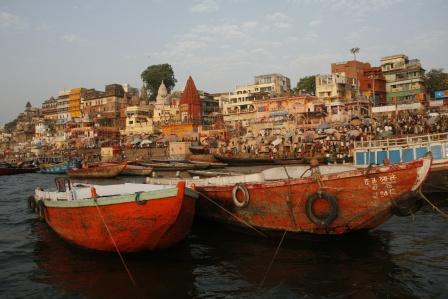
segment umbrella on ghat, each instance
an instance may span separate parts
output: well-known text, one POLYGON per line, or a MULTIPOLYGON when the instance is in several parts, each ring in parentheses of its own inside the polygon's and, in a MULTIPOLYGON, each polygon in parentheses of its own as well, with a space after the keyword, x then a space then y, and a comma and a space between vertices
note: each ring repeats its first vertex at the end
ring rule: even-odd
POLYGON ((350 136, 357 137, 361 134, 359 130, 351 130, 346 133, 350 136))
POLYGON ((330 129, 326 129, 325 132, 327 134, 331 135, 337 132, 337 130, 332 128, 328 128, 330 129))

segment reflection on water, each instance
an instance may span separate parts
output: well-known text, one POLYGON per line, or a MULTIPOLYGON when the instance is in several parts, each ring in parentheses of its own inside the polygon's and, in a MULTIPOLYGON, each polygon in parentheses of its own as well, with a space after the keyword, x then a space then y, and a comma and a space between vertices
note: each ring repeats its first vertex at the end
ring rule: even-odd
POLYGON ((325 238, 306 235, 293 238, 288 234, 262 287, 259 287, 281 237, 266 240, 256 236, 243 234, 209 222, 196 221, 191 235, 180 245, 165 251, 125 255, 125 259, 138 285, 133 287, 117 255, 113 253, 105 254, 80 249, 61 240, 46 224, 38 222, 33 214, 27 212, 25 200, 37 184, 46 187, 51 186, 54 177, 31 174, 22 176, 20 186, 15 180, 0 178, 0 268, 0 297, 101 298, 155 298, 159 297, 182 298, 194 297, 307 298, 448 298, 448 259, 447 255, 448 237, 448 221, 426 208, 413 218, 393 218, 375 231, 339 237, 325 238))
POLYGON ((125 260, 136 282, 136 287, 133 286, 117 255, 112 253, 102 253, 85 250, 71 245, 58 238, 45 224, 40 224, 35 227, 35 232, 39 237, 34 253, 39 269, 33 278, 35 281, 51 285, 62 290, 67 294, 75 295, 79 293, 90 298, 126 298, 145 297, 154 298, 169 294, 174 297, 183 297, 187 295, 192 286, 191 259, 187 243, 183 243, 174 250, 163 251, 154 253, 148 253, 125 255, 125 260))
POLYGON ((37 282, 52 285, 66 294, 76 295, 78 293, 90 298, 133 297, 159 297, 169 295, 176 298, 187 297, 219 297, 234 296, 243 297, 260 296, 265 297, 308 296, 312 297, 395 298, 415 298, 413 290, 399 280, 400 277, 410 277, 414 275, 411 270, 397 266, 389 253, 390 233, 386 231, 378 231, 372 234, 361 234, 340 238, 323 239, 310 237, 303 239, 287 238, 280 250, 263 286, 259 286, 277 245, 273 240, 262 240, 258 238, 241 234, 207 222, 198 222, 191 237, 179 246, 167 251, 129 255, 124 257, 137 283, 136 287, 132 286, 116 254, 104 254, 83 250, 70 245, 60 239, 42 223, 35 227, 35 232, 39 237, 34 253, 39 268, 33 279, 37 282))

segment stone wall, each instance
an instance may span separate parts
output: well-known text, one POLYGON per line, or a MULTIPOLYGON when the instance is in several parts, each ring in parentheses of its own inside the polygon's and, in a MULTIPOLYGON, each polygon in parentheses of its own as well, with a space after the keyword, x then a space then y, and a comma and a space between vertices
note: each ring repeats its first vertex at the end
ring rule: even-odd
POLYGON ((136 149, 123 149, 124 155, 123 159, 128 160, 141 160, 139 161, 149 160, 153 158, 167 158, 169 154, 168 149, 169 148, 140 148, 136 149))

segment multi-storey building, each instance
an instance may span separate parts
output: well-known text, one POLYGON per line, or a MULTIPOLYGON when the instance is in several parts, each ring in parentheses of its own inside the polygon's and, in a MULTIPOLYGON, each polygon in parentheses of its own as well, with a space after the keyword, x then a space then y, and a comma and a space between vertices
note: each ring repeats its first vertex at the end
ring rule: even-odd
POLYGON ((69 95, 69 110, 70 118, 73 120, 80 120, 81 116, 81 98, 83 97, 86 90, 85 88, 74 88, 70 90, 69 95))
POLYGON ((364 75, 360 79, 360 85, 361 95, 366 97, 370 97, 372 99, 374 106, 384 105, 387 103, 386 94, 386 81, 384 75, 382 74, 381 67, 373 67, 368 70, 364 71, 364 75))
POLYGON ((207 93, 203 91, 198 91, 199 93, 201 103, 202 123, 203 125, 207 125, 208 126, 214 124, 216 117, 220 114, 219 101, 214 99, 214 97, 208 93, 207 93))
POLYGON ((62 90, 64 91, 60 91, 57 100, 57 124, 64 124, 71 120, 71 116, 69 110, 69 98, 70 90, 62 90))
POLYGON ((348 61, 331 64, 331 70, 332 74, 344 74, 348 78, 355 79, 356 86, 354 96, 359 95, 365 97, 370 97, 375 105, 386 104, 386 97, 385 80, 380 67, 373 67, 368 63, 352 60, 353 61, 348 61))
POLYGON ((421 66, 420 61, 417 59, 409 60, 407 56, 402 54, 389 56, 381 58, 381 68, 386 80, 387 103, 391 104, 407 102, 421 101, 425 99, 424 76, 425 71, 421 66))
POLYGON ((87 115, 93 122, 101 126, 110 127, 116 127, 122 129, 126 128, 125 127, 127 100, 123 87, 118 84, 111 84, 105 86, 105 91, 98 91, 94 89, 90 89, 86 90, 84 96, 81 101, 81 110, 83 115, 87 115))
POLYGON ((317 75, 315 81, 316 79, 316 96, 320 99, 335 99, 350 100, 354 98, 356 94, 357 86, 357 82, 355 78, 350 78, 344 75, 346 73, 336 73, 329 75, 317 75))
POLYGON ((228 127, 234 127, 234 129, 243 128, 250 130, 256 135, 262 130, 285 130, 294 129, 298 126, 311 127, 323 120, 325 115, 323 102, 318 102, 316 98, 311 96, 286 96, 284 97, 277 97, 252 101, 253 109, 243 112, 237 112, 224 115, 224 121, 228 127))
POLYGON ((126 127, 123 134, 127 136, 131 135, 154 134, 156 130, 153 124, 153 120, 151 116, 151 108, 146 102, 142 102, 140 106, 130 106, 126 108, 126 127))
POLYGON ((255 84, 247 85, 237 86, 234 92, 230 94, 228 102, 224 102, 222 107, 224 115, 230 113, 237 111, 245 111, 253 106, 252 102, 257 99, 269 98, 284 95, 290 93, 290 79, 287 77, 280 74, 270 74, 264 75, 255 76, 255 84))
POLYGON ((42 104, 42 114, 45 119, 54 120, 56 120, 58 115, 57 102, 57 101, 55 98, 51 97, 49 99, 44 101, 42 104))
POLYGON ((291 88, 290 80, 289 78, 285 76, 280 74, 275 73, 273 74, 261 75, 255 76, 255 85, 273 84, 271 89, 264 90, 269 91, 273 93, 275 95, 279 95, 289 93, 291 88))

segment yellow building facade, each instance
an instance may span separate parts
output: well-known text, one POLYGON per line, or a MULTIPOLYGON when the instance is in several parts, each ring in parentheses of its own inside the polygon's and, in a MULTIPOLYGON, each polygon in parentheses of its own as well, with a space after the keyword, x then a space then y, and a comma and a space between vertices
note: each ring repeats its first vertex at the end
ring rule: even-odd
POLYGON ((69 95, 69 113, 72 119, 79 118, 81 117, 81 99, 84 94, 85 90, 84 88, 74 88, 70 90, 69 95))

